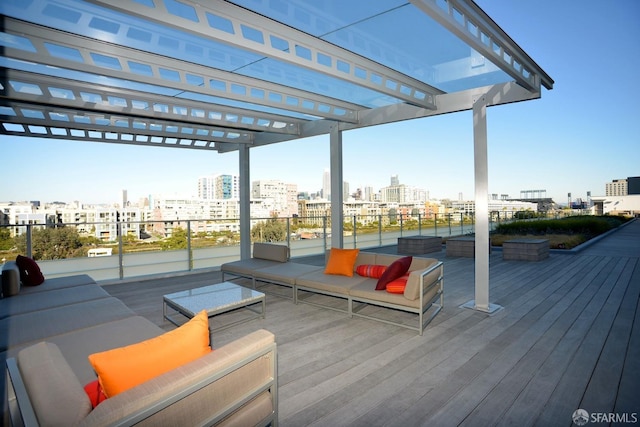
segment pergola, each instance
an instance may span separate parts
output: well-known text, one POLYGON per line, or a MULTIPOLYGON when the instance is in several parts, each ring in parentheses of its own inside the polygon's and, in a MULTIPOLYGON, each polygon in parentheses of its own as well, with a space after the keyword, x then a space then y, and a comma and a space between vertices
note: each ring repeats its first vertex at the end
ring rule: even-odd
POLYGON ((250 150, 254 147, 318 135, 328 135, 330 146, 331 195, 331 221, 332 247, 343 247, 342 132, 370 126, 466 110, 473 110, 476 220, 476 297, 468 306, 488 313, 498 308, 489 302, 489 233, 486 107, 540 98, 542 87, 551 90, 554 81, 472 0, 33 0, 1 2, 2 24, 0 76, 1 134, 220 152, 239 152, 241 257, 250 257, 250 150))

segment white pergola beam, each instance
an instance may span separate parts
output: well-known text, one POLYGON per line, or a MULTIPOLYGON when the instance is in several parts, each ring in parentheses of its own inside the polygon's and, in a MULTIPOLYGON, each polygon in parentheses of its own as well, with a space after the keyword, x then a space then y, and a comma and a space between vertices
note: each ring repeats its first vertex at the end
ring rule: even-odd
POLYGON ((3 23, 5 32, 16 36, 28 38, 36 51, 24 50, 9 46, 4 48, 4 56, 24 61, 120 79, 174 89, 178 93, 183 91, 286 110, 317 117, 349 122, 357 122, 357 110, 364 108, 356 104, 274 83, 176 59, 80 36, 5 17, 3 23), (52 55, 48 46, 58 46, 76 54, 82 60, 72 60, 64 57, 52 55), (134 72, 134 67, 143 66, 150 73, 144 74, 134 72), (102 62, 106 57, 113 62, 106 66, 102 62), (171 74, 171 79, 162 77, 171 74))
POLYGON ((496 65, 527 89, 535 92, 539 91, 541 84, 549 90, 553 88, 554 81, 489 17, 473 1, 459 0, 449 0, 445 2, 439 2, 432 0, 410 0, 415 7, 427 14, 465 42, 475 50, 492 61, 496 65))
POLYGON ((0 69, 0 80, 6 83, 0 90, 0 97, 22 102, 46 104, 67 109, 74 108, 80 111, 99 112, 150 118, 159 118, 192 125, 217 126, 259 132, 266 132, 298 135, 304 120, 251 110, 191 100, 187 99, 80 81, 11 69, 0 69))
POLYGON ((252 11, 222 0, 210 0, 205 3, 200 3, 190 0, 182 0, 183 5, 192 9, 193 15, 188 19, 169 12, 163 0, 155 0, 153 8, 136 1, 114 3, 110 0, 89 0, 106 7, 135 14, 146 19, 151 19, 184 31, 220 41, 226 44, 295 65, 386 94, 408 103, 426 108, 435 108, 434 96, 443 92, 425 83, 371 60, 316 37, 275 21, 252 11), (221 29, 213 27, 209 23, 212 17, 229 23, 230 28, 221 29))

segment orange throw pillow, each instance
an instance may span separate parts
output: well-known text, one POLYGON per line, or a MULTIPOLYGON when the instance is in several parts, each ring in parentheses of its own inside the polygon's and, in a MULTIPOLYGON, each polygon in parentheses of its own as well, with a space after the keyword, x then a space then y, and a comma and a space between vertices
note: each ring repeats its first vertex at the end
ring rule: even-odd
POLYGON ((347 249, 331 248, 328 262, 324 271, 325 274, 342 275, 352 277, 354 272, 354 268, 359 249, 347 249))
POLYGON ((186 323, 178 328, 152 339, 127 346, 89 355, 89 360, 97 374, 102 390, 107 398, 112 397, 133 387, 199 358, 212 350, 209 344, 209 329, 207 312, 203 310, 186 323))
POLYGON ((409 276, 408 274, 401 277, 390 282, 386 286, 386 291, 390 293, 399 294, 403 294, 405 290, 409 276))

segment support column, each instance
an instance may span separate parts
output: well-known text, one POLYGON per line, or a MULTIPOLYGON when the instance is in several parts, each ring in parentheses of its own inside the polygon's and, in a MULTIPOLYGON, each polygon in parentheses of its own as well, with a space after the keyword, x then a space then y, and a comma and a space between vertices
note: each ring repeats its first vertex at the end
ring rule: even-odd
POLYGON ((239 144, 239 212, 240 244, 240 257, 242 260, 251 258, 251 223, 250 200, 251 196, 250 177, 250 157, 249 146, 246 144, 239 144))
POLYGON ((331 188, 331 247, 339 248, 343 248, 344 243, 343 236, 344 221, 343 216, 343 162, 342 139, 342 132, 337 123, 331 127, 330 138, 330 166, 331 188))
POLYGON ((464 307, 488 313, 493 313, 502 307, 489 303, 489 215, 488 204, 489 200, 488 177, 487 130, 486 114, 488 101, 488 96, 484 95, 474 102, 473 111, 474 157, 475 193, 475 299, 466 303, 464 307))

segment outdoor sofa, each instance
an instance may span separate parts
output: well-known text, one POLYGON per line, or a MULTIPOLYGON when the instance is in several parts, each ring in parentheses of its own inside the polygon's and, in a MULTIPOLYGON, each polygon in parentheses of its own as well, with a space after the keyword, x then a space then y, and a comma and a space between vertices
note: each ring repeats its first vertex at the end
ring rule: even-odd
MULTIPOLYGON (((295 303, 302 302, 317 305, 346 313, 350 317, 357 316, 392 324, 418 331, 421 336, 424 328, 443 307, 444 273, 443 263, 433 258, 412 257, 406 286, 401 294, 376 290, 377 278, 365 277, 357 273, 358 266, 383 266, 387 267, 405 256, 353 250, 358 253, 350 269, 344 274, 327 274, 327 268, 294 262, 290 260, 288 248, 284 245, 256 242, 253 246, 252 258, 226 263, 221 266, 223 280, 228 276, 249 278, 254 287, 263 282, 285 286, 291 290, 291 297, 295 303), (393 317, 381 315, 371 306, 412 313, 417 316, 417 325, 391 320, 393 317), (343 304, 337 306, 333 303, 325 304, 312 296, 320 294, 342 300, 343 304)), ((327 254, 330 262, 331 251, 327 254)))
MULTIPOLYGON (((71 426, 134 425, 277 425, 277 373, 276 346, 273 334, 265 330, 258 330, 219 348, 210 351, 208 321, 203 311, 204 320, 198 340, 205 334, 207 350, 203 355, 102 401, 93 409, 84 385, 96 384, 97 375, 88 357, 113 349, 124 350, 155 342, 164 346, 184 350, 183 335, 177 335, 194 321, 168 332, 133 312, 119 300, 112 297, 87 274, 49 279, 37 286, 19 286, 19 293, 0 299, 0 354, 7 365, 2 376, 3 402, 2 425, 44 426, 49 425, 71 426)), ((2 266, 3 283, 15 279, 16 265, 11 261, 2 266)), ((15 290, 15 284, 6 288, 15 290)))

